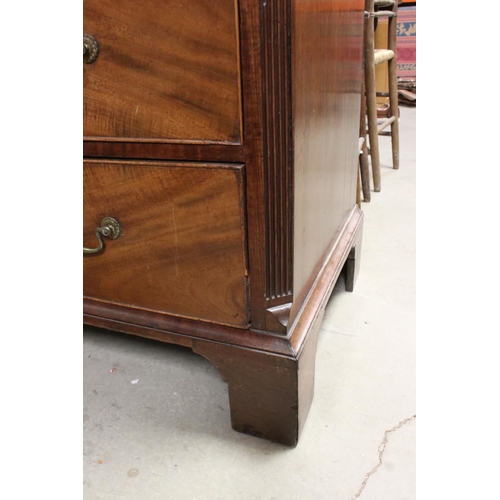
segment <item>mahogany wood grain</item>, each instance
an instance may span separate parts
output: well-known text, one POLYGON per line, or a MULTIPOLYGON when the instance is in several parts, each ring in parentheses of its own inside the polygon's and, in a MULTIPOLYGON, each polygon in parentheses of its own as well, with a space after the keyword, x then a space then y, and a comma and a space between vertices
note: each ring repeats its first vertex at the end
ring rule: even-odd
POLYGON ((240 163, 245 161, 245 155, 244 146, 240 145, 226 144, 190 144, 168 143, 149 142, 115 141, 84 141, 83 146, 83 154, 87 157, 110 158, 139 159, 163 159, 187 161, 221 162, 240 163))
POLYGON ((105 250, 98 254, 86 255, 84 261, 84 295, 113 303, 126 304, 136 307, 233 325, 244 326, 248 324, 246 289, 246 245, 245 241, 243 167, 236 165, 119 162, 88 160, 84 165, 84 247, 96 247, 95 230, 104 216, 112 216, 120 222, 123 233, 117 241, 105 240, 105 250))
POLYGON ((293 204, 292 189, 293 185, 292 154, 293 148, 291 82, 291 9, 289 0, 268 0, 262 4, 262 21, 263 42, 262 47, 264 100, 263 105, 264 119, 263 123, 266 194, 266 244, 267 252, 266 283, 266 296, 269 307, 285 302, 290 302, 293 289, 292 265, 293 261, 293 204))
POLYGON ((205 323, 127 307, 108 304, 89 299, 84 302, 85 322, 92 325, 189 347, 209 360, 217 367, 228 386, 232 425, 235 430, 291 446, 295 446, 302 430, 313 399, 316 348, 320 327, 328 299, 344 265, 351 266, 352 272, 346 283, 346 287, 352 287, 359 268, 363 215, 355 206, 339 237, 334 243, 314 285, 297 320, 292 326, 290 339, 257 331, 205 323), (349 250, 354 247, 357 253, 349 250))
MULTIPOLYGON (((106 317, 115 325, 111 329, 141 335, 143 329, 145 337, 191 346, 185 341, 179 342, 172 340, 172 336, 185 336, 191 338, 205 338, 212 341, 226 343, 242 347, 246 347, 282 355, 295 357, 300 351, 306 339, 314 328, 342 270, 347 264, 347 260, 355 258, 358 271, 362 237, 363 213, 356 206, 351 213, 347 223, 330 249, 327 260, 322 268, 296 321, 290 325, 290 336, 287 338, 280 335, 258 330, 251 327, 241 330, 233 327, 214 324, 212 325, 187 318, 178 317, 163 313, 139 309, 125 305, 103 302, 97 299, 88 297, 84 298, 84 312, 87 320, 92 319, 90 323, 96 326, 104 326, 95 318, 106 317), (351 248, 356 248, 356 252, 352 253, 351 248)), ((354 280, 350 285, 354 286, 354 280)))
POLYGON ((292 87, 294 134, 294 301, 290 317, 296 316, 321 266, 325 260, 329 246, 338 235, 355 203, 358 154, 360 99, 362 69, 361 65, 363 45, 363 0, 344 0, 337 2, 310 2, 306 0, 292 0, 294 27, 292 38, 292 87))
POLYGON ((84 135, 95 140, 114 138, 176 139, 188 142, 202 140, 241 143, 241 89, 239 72, 238 13, 236 0, 184 0, 180 1, 150 0, 84 0, 84 32, 95 37, 99 45, 99 55, 93 63, 84 65, 84 135))
POLYGON ((242 78, 246 177, 247 223, 248 233, 251 237, 248 242, 249 267, 252 273, 249 285, 250 289, 250 307, 251 323, 254 328, 261 330, 266 330, 266 275, 267 257, 266 234, 266 212, 264 204, 267 188, 265 181, 265 176, 263 128, 263 100, 265 96, 263 91, 262 46, 264 42, 261 29, 262 3, 254 0, 240 0, 240 25, 242 78))
POLYGON ((96 61, 84 67, 84 155, 84 245, 96 246, 94 231, 103 216, 113 216, 121 222, 124 234, 116 241, 105 240, 104 252, 84 258, 84 322, 92 325, 190 347, 214 363, 228 384, 232 424, 236 430, 294 446, 297 442, 313 397, 315 352, 319 330, 328 299, 343 268, 347 273, 346 288, 352 289, 359 267, 363 214, 355 205, 358 153, 363 21, 363 0, 310 1, 306 0, 184 0, 180 2, 153 0, 84 0, 85 31, 97 37, 102 49, 96 61))
POLYGON ((315 370, 315 357, 319 332, 327 301, 345 263, 352 269, 345 286, 352 291, 359 267, 359 260, 362 236, 363 213, 355 206, 351 211, 346 224, 332 247, 298 318, 291 328, 291 336, 288 341, 293 352, 293 356, 285 356, 227 345, 219 345, 199 340, 193 340, 193 350, 210 360, 217 368, 228 385, 232 426, 234 430, 267 439, 290 446, 297 444, 313 399, 315 370), (356 252, 350 250, 355 247, 356 252))
POLYGON ((291 65, 290 56, 291 12, 289 0, 271 0, 264 2, 240 0, 241 22, 241 48, 245 136, 244 140, 247 181, 248 228, 253 237, 249 241, 249 262, 252 269, 251 290, 251 319, 253 327, 264 330, 286 333, 286 329, 266 310, 291 302, 293 289, 293 223, 293 185, 291 99, 291 65))
POLYGON ((292 357, 294 353, 285 337, 251 329, 206 322, 172 315, 165 313, 154 312, 123 305, 104 302, 90 298, 84 298, 84 322, 96 326, 166 342, 192 347, 192 340, 198 338, 231 345, 292 357))
POLYGON ((297 359, 231 346, 196 340, 193 343, 193 351, 205 357, 212 362, 228 385, 232 427, 236 431, 267 439, 289 446, 296 446, 310 407, 313 395, 316 342, 311 342, 304 351, 302 356, 297 359))
MULTIPOLYGON (((355 204, 346 223, 341 230, 338 236, 333 242, 327 253, 324 263, 319 270, 315 280, 302 304, 298 314, 289 323, 289 340, 292 351, 298 356, 306 344, 311 333, 315 331, 316 326, 321 320, 324 310, 351 251, 354 245, 361 245, 362 231, 364 215, 355 204)), ((359 269, 360 253, 356 255, 357 269, 359 269)))

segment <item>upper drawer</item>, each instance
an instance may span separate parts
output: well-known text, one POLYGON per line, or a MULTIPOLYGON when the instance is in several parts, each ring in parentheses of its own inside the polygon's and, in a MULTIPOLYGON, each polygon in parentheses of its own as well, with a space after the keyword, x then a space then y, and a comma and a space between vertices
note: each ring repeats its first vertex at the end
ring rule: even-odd
POLYGON ((238 17, 236 0, 180 0, 175 2, 162 0, 84 0, 84 33, 94 36, 99 48, 97 57, 92 63, 84 64, 84 135, 86 139, 105 140, 141 139, 165 142, 218 142, 241 143, 241 112, 238 33, 237 22, 238 17))

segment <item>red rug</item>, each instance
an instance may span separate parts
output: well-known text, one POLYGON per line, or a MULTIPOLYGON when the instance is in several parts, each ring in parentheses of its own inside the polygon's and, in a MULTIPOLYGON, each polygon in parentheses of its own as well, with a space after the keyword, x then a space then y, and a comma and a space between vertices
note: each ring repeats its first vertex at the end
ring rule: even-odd
POLYGON ((397 72, 398 80, 416 80, 416 7, 400 7, 398 10, 397 37, 397 72))

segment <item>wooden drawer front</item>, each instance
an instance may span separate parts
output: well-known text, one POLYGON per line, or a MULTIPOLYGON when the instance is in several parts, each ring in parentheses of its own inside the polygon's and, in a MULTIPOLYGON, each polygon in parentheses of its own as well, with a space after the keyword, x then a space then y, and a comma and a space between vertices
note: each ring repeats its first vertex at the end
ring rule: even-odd
POLYGON ((243 165, 229 165, 180 164, 165 162, 119 162, 90 160, 84 162, 84 247, 97 247, 96 229, 105 216, 116 218, 122 227, 122 235, 116 240, 104 239, 104 250, 97 254, 84 255, 84 296, 92 298, 186 317, 199 318, 213 322, 241 326, 247 325, 245 235, 243 181, 243 165))
POLYGON ((175 2, 163 0, 84 0, 84 33, 94 36, 99 45, 99 52, 95 62, 84 65, 84 136, 88 138, 143 139, 187 142, 206 141, 241 143, 241 125, 237 13, 236 0, 180 0, 175 2))

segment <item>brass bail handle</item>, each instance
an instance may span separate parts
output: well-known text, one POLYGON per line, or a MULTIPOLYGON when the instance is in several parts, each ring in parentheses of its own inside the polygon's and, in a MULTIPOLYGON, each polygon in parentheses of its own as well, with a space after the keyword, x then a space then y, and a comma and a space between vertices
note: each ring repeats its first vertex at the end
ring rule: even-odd
POLYGON ((84 34, 83 37, 83 63, 89 64, 93 62, 97 58, 99 51, 99 46, 96 39, 92 35, 84 34))
POLYGON ((100 227, 96 228, 95 233, 98 240, 98 248, 93 248, 83 247, 83 254, 95 254, 100 252, 104 247, 102 236, 104 236, 110 240, 114 240, 120 237, 122 230, 120 225, 118 221, 112 217, 104 217, 101 222, 100 227))

